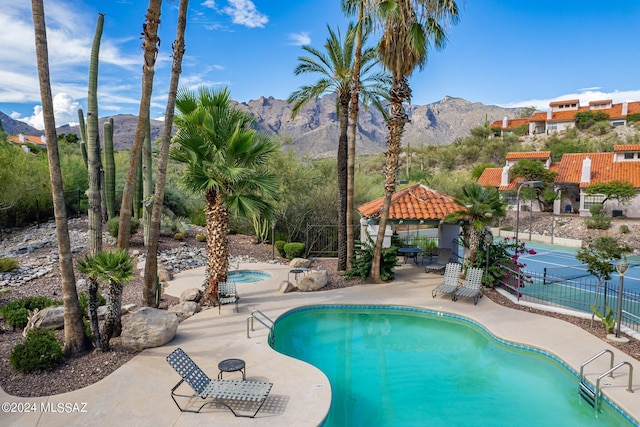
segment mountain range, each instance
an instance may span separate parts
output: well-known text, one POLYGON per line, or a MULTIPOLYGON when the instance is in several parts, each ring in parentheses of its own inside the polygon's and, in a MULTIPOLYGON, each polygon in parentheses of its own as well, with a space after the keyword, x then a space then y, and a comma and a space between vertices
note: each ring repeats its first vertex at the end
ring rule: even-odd
MULTIPOLYGON (((257 100, 235 104, 240 108, 252 114, 255 118, 257 128, 275 135, 281 139, 283 146, 293 150, 297 155, 307 155, 312 158, 335 156, 339 131, 339 126, 334 96, 327 95, 316 100, 311 101, 300 111, 295 119, 291 119, 291 109, 286 101, 268 97, 261 97, 257 100)), ((446 97, 439 101, 425 105, 408 105, 407 110, 411 122, 406 125, 403 140, 403 146, 447 145, 468 135, 471 128, 506 117, 513 117, 521 111, 516 108, 507 108, 479 103, 472 103, 461 98, 446 97)), ((382 114, 374 109, 361 110, 358 125, 358 136, 356 147, 358 154, 376 154, 384 151, 388 132, 382 114)), ((138 116, 130 115, 115 115, 114 120, 114 145, 117 150, 130 148, 134 139, 138 116)), ((33 135, 39 135, 43 132, 31 127, 25 123, 14 120, 0 111, 0 121, 5 132, 9 134, 23 133, 33 135)), ((152 120, 151 126, 152 140, 161 137, 163 121, 152 120)), ((79 127, 66 125, 57 129, 58 134, 79 134, 79 127)), ((102 134, 102 124, 108 117, 100 118, 100 131, 102 134)))

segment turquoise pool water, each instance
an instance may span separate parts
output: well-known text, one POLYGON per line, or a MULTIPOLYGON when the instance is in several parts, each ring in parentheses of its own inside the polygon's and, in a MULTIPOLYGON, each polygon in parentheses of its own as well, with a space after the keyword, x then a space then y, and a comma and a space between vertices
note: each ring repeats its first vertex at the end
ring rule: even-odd
POLYGON ((328 376, 332 387, 332 404, 324 426, 613 426, 635 425, 608 404, 604 404, 597 419, 592 408, 578 396, 578 380, 576 375, 559 361, 544 353, 498 340, 478 325, 459 317, 406 307, 370 306, 315 306, 293 310, 280 317, 273 328, 275 350, 317 366, 328 376))
POLYGON ((237 283, 253 283, 262 281, 271 277, 271 274, 262 271, 246 270, 236 270, 228 273, 228 280, 233 281, 237 283))

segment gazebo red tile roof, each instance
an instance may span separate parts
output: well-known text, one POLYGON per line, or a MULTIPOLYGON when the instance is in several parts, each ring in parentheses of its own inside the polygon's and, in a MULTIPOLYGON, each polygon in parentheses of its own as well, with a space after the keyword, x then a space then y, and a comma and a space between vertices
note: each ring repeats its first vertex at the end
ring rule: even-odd
MULTIPOLYGON (((463 210, 465 208, 453 202, 453 198, 445 193, 434 190, 418 183, 409 186, 393 194, 389 214, 389 220, 420 220, 441 221, 447 214, 463 210)), ((357 209, 363 217, 372 218, 379 218, 383 205, 384 197, 380 198, 364 204, 357 209)))

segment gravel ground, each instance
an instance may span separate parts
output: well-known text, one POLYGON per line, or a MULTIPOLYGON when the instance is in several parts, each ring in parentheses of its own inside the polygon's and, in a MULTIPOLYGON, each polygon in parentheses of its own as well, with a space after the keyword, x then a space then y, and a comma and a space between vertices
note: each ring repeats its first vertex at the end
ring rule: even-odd
MULTIPOLYGON (((93 351, 67 360, 52 372, 30 375, 21 374, 11 367, 8 360, 12 348, 23 341, 21 331, 13 331, 4 321, 0 319, 0 385, 7 393, 18 396, 30 397, 59 394, 81 388, 96 382, 105 377, 136 355, 137 353, 123 348, 116 337, 112 342, 112 350, 108 352, 93 351)), ((32 281, 20 287, 0 296, 0 305, 23 296, 42 295, 60 299, 62 295, 59 274, 57 270, 46 276, 32 281)), ((489 290, 484 294, 498 303, 514 309, 523 310, 554 317, 577 325, 600 338, 605 339, 604 327, 596 321, 593 328, 589 320, 537 310, 516 305, 495 291, 489 290)), ((272 246, 267 244, 253 244, 249 236, 237 235, 229 235, 231 255, 247 255, 259 261, 270 261, 272 257, 272 246)), ((322 266, 329 272, 329 284, 321 291, 327 291, 353 285, 356 280, 347 280, 336 272, 337 263, 336 259, 322 259, 322 266)), ((139 306, 142 293, 142 278, 138 275, 124 287, 123 305, 133 303, 139 306)), ((161 237, 160 250, 164 251, 182 245, 203 246, 193 238, 197 230, 192 230, 188 239, 182 243, 169 237, 161 237)), ((632 339, 628 345, 612 344, 635 359, 640 360, 640 341, 632 339)), ((132 240, 131 249, 143 251, 142 238, 139 232, 132 240)), ((161 308, 166 308, 178 302, 176 298, 164 295, 161 304, 161 308)), ((86 231, 86 221, 80 221, 73 224, 73 228, 86 231)), ((86 256, 86 249, 74 254, 75 260, 86 256)), ((59 330, 56 335, 62 342, 62 334, 59 330)), ((286 260, 279 259, 283 264, 286 260)))

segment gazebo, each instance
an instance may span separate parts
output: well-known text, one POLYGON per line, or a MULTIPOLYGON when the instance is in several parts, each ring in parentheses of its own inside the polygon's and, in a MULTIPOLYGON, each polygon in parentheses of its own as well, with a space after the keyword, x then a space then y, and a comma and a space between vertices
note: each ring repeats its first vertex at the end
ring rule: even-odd
MULTIPOLYGON (((385 236, 383 247, 389 247, 391 243, 391 237, 394 231, 410 234, 414 230, 416 236, 425 236, 438 237, 438 248, 451 248, 453 252, 457 253, 457 239, 460 232, 459 224, 447 224, 442 221, 448 214, 466 209, 454 202, 453 197, 447 194, 430 188, 422 184, 417 183, 395 192, 392 196, 385 236)), ((382 197, 361 205, 358 209, 360 215, 361 233, 362 239, 368 233, 375 243, 377 236, 380 217, 385 197, 382 197)))

